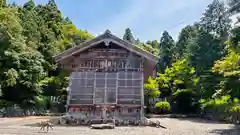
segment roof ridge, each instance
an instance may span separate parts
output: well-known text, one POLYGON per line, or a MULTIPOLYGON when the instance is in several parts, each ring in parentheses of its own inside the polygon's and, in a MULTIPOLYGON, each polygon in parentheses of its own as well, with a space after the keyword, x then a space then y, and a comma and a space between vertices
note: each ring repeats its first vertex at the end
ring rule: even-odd
POLYGON ((122 45, 123 45, 127 46, 125 47, 131 50, 132 48, 133 50, 131 51, 135 51, 141 54, 144 55, 145 52, 145 56, 143 57, 149 57, 150 59, 154 59, 154 60, 158 59, 158 56, 155 55, 143 49, 136 45, 131 43, 116 36, 112 34, 110 30, 107 29, 103 34, 101 34, 98 36, 90 40, 84 42, 71 48, 60 53, 52 57, 56 60, 57 59, 63 59, 65 58, 61 58, 66 54, 70 55, 74 53, 78 49, 82 49, 80 48, 85 46, 87 48, 88 45, 94 43, 96 41, 100 41, 104 39, 105 38, 112 38, 114 41, 114 38, 117 42, 121 43, 122 41, 122 45), (130 47, 132 46, 133 48, 130 47), (135 50, 134 49, 135 47, 135 50))

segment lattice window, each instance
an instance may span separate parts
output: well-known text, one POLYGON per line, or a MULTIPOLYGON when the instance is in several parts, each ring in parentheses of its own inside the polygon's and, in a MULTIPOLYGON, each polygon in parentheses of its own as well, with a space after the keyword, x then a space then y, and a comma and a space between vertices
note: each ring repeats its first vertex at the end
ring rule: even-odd
POLYGON ((106 96, 107 96, 106 102, 109 103, 116 103, 116 89, 111 89, 107 90, 106 96))
POLYGON ((138 79, 136 78, 141 79, 142 75, 141 77, 141 72, 132 72, 133 76, 131 76, 135 79, 138 79))
POLYGON ((142 83, 142 79, 141 72, 133 72, 127 71, 129 72, 121 72, 119 73, 118 90, 118 103, 121 104, 140 104, 141 102, 141 95, 142 83))
POLYGON ((117 75, 118 74, 114 72, 112 73, 107 73, 106 75, 107 79, 116 79, 117 75))
POLYGON ((105 87, 105 79, 96 79, 96 88, 103 87, 105 87))
POLYGON ((142 81, 140 80, 133 80, 132 83, 133 88, 134 87, 138 87, 142 85, 142 81))
POLYGON ((96 79, 105 79, 105 73, 101 72, 96 72, 96 79))
POLYGON ((95 91, 95 96, 94 94, 95 98, 95 103, 98 104, 99 103, 100 104, 104 103, 105 93, 104 89, 105 90, 104 88, 99 89, 101 88, 97 88, 95 91))
POLYGON ((107 79, 107 87, 116 87, 116 83, 117 85, 116 80, 116 79, 107 79))
POLYGON ((125 87, 126 86, 125 82, 127 81, 124 80, 119 80, 118 82, 118 86, 121 87, 125 87))
POLYGON ((93 102, 93 97, 94 79, 94 73, 92 72, 73 72, 71 75, 71 83, 70 87, 71 91, 70 95, 71 95, 69 100, 70 104, 92 104, 93 102))
POLYGON ((89 87, 93 87, 94 85, 94 79, 87 79, 85 80, 86 82, 86 86, 89 87))

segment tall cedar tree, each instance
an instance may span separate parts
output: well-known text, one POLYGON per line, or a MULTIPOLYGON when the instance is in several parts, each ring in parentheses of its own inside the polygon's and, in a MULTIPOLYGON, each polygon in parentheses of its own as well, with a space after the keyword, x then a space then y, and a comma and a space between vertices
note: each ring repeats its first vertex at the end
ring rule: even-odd
POLYGON ((228 14, 224 13, 227 11, 225 6, 224 3, 225 2, 221 2, 218 0, 213 0, 213 2, 209 5, 208 6, 204 13, 202 18, 201 19, 200 23, 201 25, 206 31, 211 33, 212 34, 213 34, 219 38, 221 38, 223 41, 224 42, 227 38, 228 35, 227 34, 228 31, 231 27, 230 22, 231 24, 231 21, 228 14))
POLYGON ((178 40, 176 44, 175 53, 175 59, 181 59, 185 57, 186 57, 187 53, 186 55, 187 51, 186 53, 187 49, 187 45, 190 41, 196 34, 197 30, 196 26, 191 26, 189 25, 187 26, 181 30, 180 34, 179 35, 178 40))
POLYGON ((175 47, 175 44, 173 39, 169 34, 167 31, 164 31, 160 40, 159 49, 159 61, 157 67, 158 72, 163 73, 167 66, 168 68, 172 63, 173 56, 173 52, 175 47))
POLYGON ((229 12, 235 14, 240 12, 240 1, 238 0, 228 0, 228 4, 230 8, 229 7, 229 12))
POLYGON ((125 40, 129 42, 130 43, 135 44, 135 40, 130 28, 127 28, 125 31, 123 38, 125 40))

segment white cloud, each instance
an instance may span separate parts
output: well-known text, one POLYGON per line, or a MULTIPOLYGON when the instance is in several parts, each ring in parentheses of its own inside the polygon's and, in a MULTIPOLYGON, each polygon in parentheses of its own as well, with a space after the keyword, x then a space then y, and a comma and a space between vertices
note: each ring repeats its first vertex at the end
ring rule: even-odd
MULTIPOLYGON (((208 0, 192 1, 194 0, 167 0, 169 1, 161 0, 129 0, 128 7, 124 7, 124 10, 120 13, 115 16, 109 18, 108 22, 104 22, 100 23, 95 26, 94 30, 96 30, 96 31, 92 33, 95 33, 100 31, 104 33, 105 29, 109 29, 115 34, 120 37, 122 37, 125 29, 129 27, 131 29, 135 28, 138 26, 140 27, 135 30, 139 31, 136 33, 133 31, 136 36, 143 40, 147 40, 145 39, 151 37, 158 39, 159 38, 162 31, 168 29, 166 30, 173 29, 181 29, 180 26, 184 26, 187 24, 182 24, 185 22, 185 18, 176 22, 166 22, 165 18, 167 18, 172 17, 174 21, 174 19, 180 10, 186 10, 185 14, 191 14, 191 13, 190 9, 188 12, 188 8, 190 8, 194 10, 193 6, 196 6, 212 2, 208 0)), ((187 20, 188 24, 189 20, 187 20)))
POLYGON ((117 14, 116 15, 109 18, 108 22, 102 22, 98 23, 94 29, 98 31, 102 31, 102 33, 105 29, 109 29, 114 33, 118 35, 121 35, 127 27, 130 27, 135 24, 138 19, 140 18, 144 11, 146 11, 146 7, 148 7, 149 1, 145 0, 133 0, 129 1, 129 2, 127 6, 129 7, 124 7, 124 9, 121 13, 117 14))
MULTIPOLYGON (((126 28, 132 28, 139 23, 143 23, 144 21, 148 21, 155 20, 160 17, 162 18, 171 14, 178 10, 187 6, 187 2, 179 2, 179 0, 171 0, 171 2, 167 2, 160 0, 132 0, 128 8, 120 14, 111 19, 106 26, 106 27, 110 29, 115 33, 122 36, 126 28)), ((142 30, 149 30, 149 28, 145 29, 143 26, 142 30)), ((154 29, 153 26, 149 26, 154 29)))

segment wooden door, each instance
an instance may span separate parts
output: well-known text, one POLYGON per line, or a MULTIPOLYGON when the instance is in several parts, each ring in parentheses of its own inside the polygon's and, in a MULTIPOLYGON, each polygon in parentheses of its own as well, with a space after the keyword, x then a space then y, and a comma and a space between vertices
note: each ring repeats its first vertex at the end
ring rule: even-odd
POLYGON ((102 72, 95 72, 95 78, 94 82, 95 80, 94 93, 94 104, 104 104, 105 102, 105 90, 106 78, 105 80, 106 73, 102 72))
POLYGON ((117 81, 117 72, 96 72, 95 75, 95 99, 94 103, 97 104, 114 104, 116 103, 116 99, 117 81))
POLYGON ((116 98, 117 94, 116 96, 117 84, 117 72, 109 72, 107 73, 106 74, 106 90, 105 88, 106 93, 105 100, 105 104, 116 104, 116 100, 117 102, 116 98))

